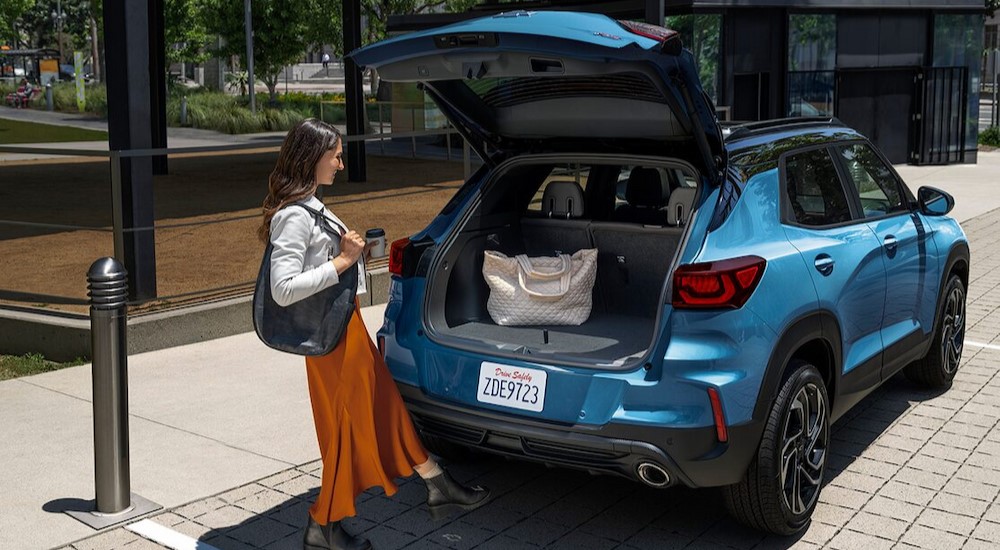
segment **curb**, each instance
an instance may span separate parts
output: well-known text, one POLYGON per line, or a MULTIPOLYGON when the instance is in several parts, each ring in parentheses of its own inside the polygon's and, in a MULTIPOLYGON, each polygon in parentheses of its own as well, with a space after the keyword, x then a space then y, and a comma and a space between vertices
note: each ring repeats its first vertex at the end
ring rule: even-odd
MULTIPOLYGON (((127 333, 128 354, 131 355, 215 339, 253 331, 252 318, 252 294, 165 311, 136 315, 128 318, 127 333)), ((86 316, 32 311, 0 309, 0 353, 15 355, 39 353, 49 360, 62 362, 91 357, 90 319, 86 316)), ((387 268, 381 267, 368 272, 368 293, 359 297, 360 306, 364 307, 387 303, 390 276, 387 268)))

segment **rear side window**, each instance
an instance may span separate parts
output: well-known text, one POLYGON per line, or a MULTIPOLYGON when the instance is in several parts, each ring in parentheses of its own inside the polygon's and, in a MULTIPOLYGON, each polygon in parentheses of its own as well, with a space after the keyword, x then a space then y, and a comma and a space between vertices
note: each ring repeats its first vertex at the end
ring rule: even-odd
POLYGON ((844 165, 848 178, 858 193, 865 218, 881 217, 889 214, 908 210, 898 182, 889 169, 867 144, 858 143, 839 147, 836 150, 844 165))
POLYGON ((826 148, 810 150, 790 155, 785 159, 785 187, 792 220, 799 224, 809 226, 823 226, 846 222, 852 220, 848 199, 841 183, 834 163, 826 148))

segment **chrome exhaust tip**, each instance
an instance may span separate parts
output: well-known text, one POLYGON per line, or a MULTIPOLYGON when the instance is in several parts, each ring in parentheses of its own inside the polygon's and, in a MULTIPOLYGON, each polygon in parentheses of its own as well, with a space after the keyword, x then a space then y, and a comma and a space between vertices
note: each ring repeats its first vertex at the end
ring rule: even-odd
POLYGON ((669 474, 664 468, 657 464, 652 462, 641 462, 637 468, 637 474, 640 480, 651 487, 658 488, 665 487, 671 483, 671 479, 669 474))

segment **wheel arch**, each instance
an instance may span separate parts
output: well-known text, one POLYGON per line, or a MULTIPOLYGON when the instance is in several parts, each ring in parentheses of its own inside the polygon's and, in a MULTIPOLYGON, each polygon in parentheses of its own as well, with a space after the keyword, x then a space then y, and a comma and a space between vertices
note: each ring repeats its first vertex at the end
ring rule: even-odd
POLYGON ((753 414, 754 420, 761 420, 766 418, 782 384, 789 374, 789 366, 793 359, 800 359, 809 362, 818 368, 827 386, 828 396, 832 410, 836 399, 843 362, 842 357, 841 334, 838 322, 832 312, 821 310, 804 315, 791 323, 777 340, 767 364, 753 414))

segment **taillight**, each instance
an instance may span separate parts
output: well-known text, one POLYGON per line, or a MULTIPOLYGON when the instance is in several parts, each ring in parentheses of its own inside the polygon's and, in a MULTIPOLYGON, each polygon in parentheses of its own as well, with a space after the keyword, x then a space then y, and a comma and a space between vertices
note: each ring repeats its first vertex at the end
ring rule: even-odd
POLYGON ((728 441, 728 435, 727 428, 719 394, 717 388, 708 388, 708 394, 713 414, 713 418, 716 429, 718 441, 724 443, 728 441))
POLYGON ((678 32, 671 29, 649 23, 626 20, 619 20, 618 23, 631 33, 661 42, 663 42, 670 38, 679 34, 678 32))
POLYGON ((703 263, 684 265, 678 267, 673 276, 673 287, 672 304, 674 308, 693 309, 728 308, 737 309, 743 306, 752 294, 760 280, 767 262, 762 258, 755 256, 747 256, 732 259, 703 263))
POLYGON ((403 276, 404 272, 404 267, 405 253, 406 249, 410 244, 409 238, 404 238, 402 239, 396 240, 391 243, 390 252, 389 265, 388 269, 391 274, 399 276, 403 276))

